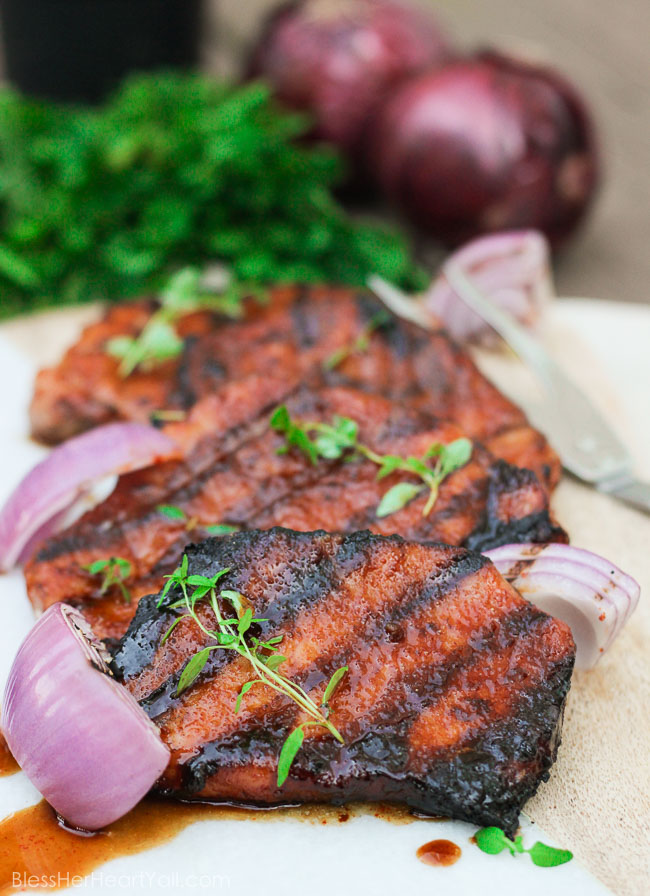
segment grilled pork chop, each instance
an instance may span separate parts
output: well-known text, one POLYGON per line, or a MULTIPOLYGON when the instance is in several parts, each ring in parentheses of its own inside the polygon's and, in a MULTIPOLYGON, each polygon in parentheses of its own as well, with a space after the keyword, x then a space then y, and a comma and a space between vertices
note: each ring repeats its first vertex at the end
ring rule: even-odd
MULTIPOLYGON (((203 401, 199 413, 183 426, 187 449, 185 460, 164 463, 121 477, 113 494, 71 527, 47 539, 25 569, 29 598, 40 609, 62 599, 80 606, 100 637, 120 637, 131 618, 138 598, 159 589, 164 577, 179 561, 187 544, 207 535, 205 526, 222 523, 242 528, 269 528, 280 525, 297 530, 352 531, 365 528, 381 534, 398 533, 414 541, 432 540, 480 549, 508 542, 567 540, 564 532, 549 519, 547 494, 533 473, 496 460, 480 443, 475 443, 470 461, 443 480, 433 511, 424 517, 425 493, 398 511, 379 520, 375 512, 383 494, 393 485, 409 478, 398 472, 378 482, 376 465, 361 457, 313 463, 297 449, 278 455, 284 439, 268 425, 271 412, 286 390, 285 383, 258 376, 252 381, 230 383, 229 399, 212 397, 203 401), (91 576, 85 568, 94 561, 115 556, 126 558, 132 565, 130 605, 124 602, 118 589, 101 596, 101 577, 91 576), (183 519, 170 519, 159 507, 169 504, 183 511, 183 519)), ((302 386, 285 399, 291 415, 296 419, 329 422, 338 414, 358 422, 360 441, 380 454, 420 457, 436 442, 449 443, 463 434, 458 427, 375 395, 339 386, 311 390, 302 386)))
POLYGON ((117 361, 106 353, 106 342, 114 336, 138 334, 156 306, 150 301, 109 307, 102 321, 87 328, 57 367, 39 372, 31 408, 33 436, 52 444, 95 425, 118 419, 148 420, 153 412, 161 409, 187 411, 207 396, 223 394, 233 382, 256 375, 284 382, 288 392, 299 384, 347 386, 378 394, 446 421, 454 421, 466 434, 485 443, 498 459, 535 471, 541 482, 554 487, 559 477, 560 463, 542 435, 528 425, 525 415, 482 376, 469 357, 441 330, 430 334, 390 314, 376 299, 364 293, 325 287, 282 287, 273 290, 266 306, 248 302, 243 318, 235 321, 204 311, 187 315, 178 325, 186 344, 182 355, 147 372, 135 372, 125 379, 119 377, 117 361), (327 364, 339 353, 339 363, 327 364))
MULTIPOLYGON (((357 532, 347 536, 276 529, 235 534, 188 547, 189 573, 210 576, 229 566, 220 586, 242 592, 262 618, 260 638, 282 636, 283 672, 320 702, 327 679, 343 664, 349 669, 330 701, 331 720, 346 740, 343 746, 322 728, 310 728, 284 787, 277 789, 278 753, 289 732, 303 719, 296 704, 265 686, 256 686, 245 695, 238 714, 233 707, 241 686, 255 676, 248 661, 225 650, 215 650, 194 685, 177 696, 178 677, 191 656, 209 642, 193 620, 181 621, 163 645, 162 635, 182 611, 169 606, 181 593, 170 592, 159 610, 155 594, 142 600, 129 629, 114 652, 114 671, 154 720, 171 751, 171 761, 157 788, 166 794, 185 799, 271 804, 310 801, 384 800, 405 803, 419 811, 515 831, 522 806, 546 777, 557 752, 564 704, 574 661, 574 644, 568 627, 523 600, 482 555, 463 549, 357 532)), ((204 606, 204 623, 216 625, 210 609, 204 606)))

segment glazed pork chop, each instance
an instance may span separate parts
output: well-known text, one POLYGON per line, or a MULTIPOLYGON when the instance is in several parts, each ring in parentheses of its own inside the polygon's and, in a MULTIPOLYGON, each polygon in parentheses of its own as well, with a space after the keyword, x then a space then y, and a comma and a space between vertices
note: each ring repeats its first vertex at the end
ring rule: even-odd
POLYGON ((381 395, 402 405, 457 424, 467 435, 484 443, 494 456, 514 465, 534 470, 541 482, 553 488, 559 477, 560 463, 543 436, 529 425, 524 414, 482 376, 466 352, 457 346, 442 329, 429 333, 391 314, 370 294, 344 289, 296 286, 272 289, 266 305, 248 301, 241 319, 234 320, 203 311, 186 315, 177 325, 184 342, 183 354, 148 371, 136 371, 124 379, 118 373, 118 362, 106 352, 107 341, 116 336, 137 335, 155 309, 155 302, 141 302, 109 307, 101 321, 87 328, 57 366, 38 373, 31 409, 32 432, 36 438, 53 444, 98 424, 120 419, 147 421, 156 410, 188 411, 207 396, 226 394, 234 381, 260 376, 283 382, 287 392, 306 382, 311 387, 346 386, 381 395))
MULTIPOLYGON (((574 645, 569 627, 525 602, 482 555, 464 549, 358 532, 346 536, 273 528, 212 539, 187 547, 188 574, 210 576, 229 567, 219 586, 241 592, 263 620, 256 634, 261 638, 282 637, 283 672, 319 702, 331 674, 344 664, 349 669, 330 701, 330 718, 346 741, 342 746, 324 729, 310 727, 284 786, 277 787, 278 754, 289 732, 304 719, 296 703, 264 685, 252 687, 235 713, 236 696, 254 674, 248 660, 226 650, 214 650, 195 683, 178 695, 179 677, 191 656, 211 642, 192 619, 183 619, 163 643, 162 636, 182 611, 171 606, 181 593, 172 588, 159 608, 156 594, 145 598, 114 653, 114 671, 157 724, 173 757, 157 788, 177 798, 272 805, 286 802, 369 800, 402 802, 421 812, 452 817, 480 825, 496 825, 513 835, 522 806, 547 776, 558 747, 564 705, 574 660, 574 645)), ((201 612, 207 628, 214 627, 214 617, 207 604, 201 612)))
POLYGON ((464 435, 458 426, 369 393, 344 387, 300 388, 286 397, 284 382, 262 377, 251 382, 230 384, 230 398, 210 396, 183 429, 187 450, 183 460, 165 463, 121 477, 114 492, 71 527, 45 540, 25 569, 28 595, 40 610, 61 599, 80 606, 100 637, 120 637, 132 616, 139 597, 160 589, 164 575, 177 564, 187 544, 208 536, 209 525, 224 524, 242 529, 284 527, 302 531, 320 529, 345 533, 364 528, 383 535, 396 533, 415 541, 435 541, 481 549, 509 542, 566 540, 566 535, 549 517, 547 493, 533 473, 496 459, 476 441, 469 462, 443 480, 433 510, 425 517, 426 494, 416 497, 398 511, 379 519, 375 513, 385 491, 409 476, 399 472, 378 481, 376 465, 360 456, 313 463, 296 447, 282 454, 283 437, 270 426, 270 415, 282 396, 293 418, 329 422, 338 415, 358 422, 360 440, 380 454, 421 457, 433 443, 449 443, 464 435), (127 604, 118 588, 103 594, 101 577, 91 575, 87 567, 95 561, 117 556, 129 561, 131 602, 127 604), (178 511, 172 519, 163 512, 167 505, 178 511))

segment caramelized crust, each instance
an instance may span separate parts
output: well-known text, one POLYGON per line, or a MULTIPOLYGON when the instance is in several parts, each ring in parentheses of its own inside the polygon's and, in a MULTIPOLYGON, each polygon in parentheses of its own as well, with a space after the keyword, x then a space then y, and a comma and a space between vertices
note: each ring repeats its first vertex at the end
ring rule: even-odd
MULTIPOLYGON (((158 788, 183 799, 249 802, 261 805, 300 801, 390 800, 404 802, 420 811, 515 831, 521 806, 547 776, 557 750, 562 714, 574 659, 574 644, 568 627, 525 602, 481 555, 462 549, 359 532, 345 536, 321 532, 299 533, 277 528, 212 539, 188 548, 190 574, 212 575, 222 567, 231 567, 222 585, 242 592, 266 621, 260 624, 262 638, 282 635, 283 671, 319 701, 330 675, 343 664, 350 669, 331 700, 331 719, 346 740, 343 747, 322 729, 310 728, 284 787, 276 788, 278 754, 285 737, 303 718, 295 703, 265 686, 254 686, 235 713, 235 702, 242 685, 253 677, 249 663, 225 650, 214 651, 196 683, 179 696, 176 691, 182 669, 190 657, 209 642, 195 623, 183 620, 163 645, 160 638, 180 611, 169 608, 173 595, 158 609, 155 595, 144 599, 114 655, 114 669, 158 726, 173 755, 158 788)), ((210 609, 202 609, 204 622, 214 625, 210 609)))
MULTIPOLYGON (((547 495, 533 473, 498 461, 477 441, 470 462, 443 480, 436 503, 429 516, 423 516, 426 494, 417 497, 396 513, 379 520, 375 512, 383 494, 406 475, 398 472, 378 482, 376 465, 364 459, 310 462, 297 448, 278 455, 284 439, 270 428, 269 417, 285 386, 274 380, 257 378, 242 388, 237 380, 219 402, 210 396, 202 402, 200 415, 182 426, 187 448, 185 460, 169 462, 123 476, 111 496, 69 528, 47 539, 25 569, 28 593, 35 606, 42 609, 61 599, 81 606, 101 637, 121 636, 131 617, 138 598, 161 587, 164 575, 177 565, 187 544, 207 535, 204 527, 222 522, 242 528, 269 528, 279 525, 299 531, 368 529, 379 534, 398 533, 412 540, 430 540, 481 548, 514 541, 565 540, 565 534, 549 520, 547 495), (119 556, 130 561, 132 604, 125 604, 118 590, 104 597, 100 593, 101 577, 91 577, 84 567, 98 559, 119 556), (170 519, 157 508, 164 503, 183 509, 185 520, 170 519)), ((463 434, 456 425, 398 405, 382 397, 343 387, 331 387, 313 391, 304 387, 286 396, 287 406, 295 419, 330 421, 336 414, 359 421, 361 441, 383 455, 422 456, 434 442, 449 443, 463 434)))
POLYGON ((266 306, 249 302, 242 320, 233 321, 202 311, 186 316, 179 325, 186 346, 181 356, 147 372, 136 371, 124 380, 118 374, 118 362, 105 353, 106 341, 117 335, 137 335, 155 306, 151 301, 110 307, 102 321, 87 328, 57 367, 39 372, 31 408, 32 430, 34 437, 53 444, 89 427, 116 419, 149 420, 152 412, 161 409, 187 411, 207 396, 218 395, 234 381, 254 375, 284 381, 288 392, 302 382, 314 386, 343 385, 379 394, 443 420, 454 421, 468 436, 485 442, 496 457, 535 471, 541 481, 552 488, 558 481, 560 466, 546 439, 529 426, 524 415, 481 375, 467 354, 451 341, 444 331, 429 333, 389 314, 374 297, 344 289, 296 286, 273 289, 266 306), (365 334, 368 344, 362 351, 353 350, 332 370, 325 363, 340 349, 352 349, 365 334), (385 313, 385 322, 367 335, 380 313, 385 313))

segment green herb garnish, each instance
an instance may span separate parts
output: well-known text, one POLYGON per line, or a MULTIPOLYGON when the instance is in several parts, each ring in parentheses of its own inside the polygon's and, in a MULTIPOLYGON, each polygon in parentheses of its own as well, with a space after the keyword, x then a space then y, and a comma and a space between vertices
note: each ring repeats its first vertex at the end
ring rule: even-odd
POLYGON ((239 531, 240 527, 236 525, 226 524, 216 524, 203 527, 205 531, 214 536, 220 536, 228 534, 232 534, 239 531))
POLYGON ((292 419, 285 405, 280 405, 272 415, 269 423, 274 430, 284 435, 285 443, 277 453, 286 453, 292 446, 300 449, 315 465, 321 458, 330 460, 339 459, 346 454, 351 458, 358 456, 364 457, 379 467, 377 478, 381 479, 397 471, 406 472, 418 477, 422 484, 403 482, 396 484, 384 494, 375 514, 381 518, 398 511, 420 494, 428 490, 429 494, 423 512, 424 517, 429 514, 436 501, 440 484, 448 475, 468 462, 472 453, 472 442, 466 438, 460 438, 448 444, 434 443, 421 458, 379 454, 358 441, 358 424, 350 418, 335 416, 331 425, 316 421, 296 421, 292 419))
POLYGON ((125 584, 125 580, 131 575, 132 569, 132 563, 123 557, 111 557, 107 559, 98 560, 82 566, 91 576, 97 576, 103 574, 102 582, 100 590, 100 594, 105 594, 111 587, 115 586, 119 588, 125 603, 130 603, 131 599, 130 593, 125 584))
POLYGON ((230 534, 239 531, 239 526, 221 523, 210 525, 201 525, 196 517, 189 518, 183 508, 176 505, 161 504, 156 506, 156 510, 169 519, 173 521, 184 522, 188 531, 192 530, 199 527, 211 535, 216 536, 230 534))
MULTIPOLYGON (((407 289, 421 288, 425 282, 402 235, 347 215, 332 194, 344 168, 334 149, 300 141, 311 126, 306 116, 281 110, 264 84, 231 85, 197 73, 152 73, 129 78, 102 107, 77 107, 34 100, 7 89, 0 90, 0 317, 37 307, 156 294, 168 273, 189 262, 200 267, 217 260, 230 268, 235 281, 266 285, 277 282, 343 283, 362 287, 371 271, 407 289)), ((174 343, 162 337, 168 351, 174 343)))
POLYGON ((150 369, 154 366, 179 355, 183 351, 184 342, 177 332, 175 324, 180 317, 195 310, 209 308, 235 317, 240 314, 243 297, 251 292, 243 285, 231 285, 227 296, 207 293, 201 289, 201 272, 194 268, 184 268, 170 278, 160 297, 160 308, 155 311, 137 336, 120 336, 110 339, 106 345, 107 352, 121 361, 118 373, 125 378, 137 368, 150 369))
POLYGON ((278 768, 278 787, 282 786, 304 738, 304 731, 311 726, 326 728, 339 742, 344 743, 342 736, 328 719, 329 709, 328 702, 347 671, 347 666, 337 669, 329 680, 319 707, 301 687, 278 670, 286 658, 278 651, 282 635, 262 640, 250 633, 251 627, 268 620, 256 617, 246 598, 238 591, 219 588, 218 583, 231 569, 223 568, 211 577, 188 574, 188 555, 184 555, 180 566, 168 578, 157 604, 160 608, 172 586, 180 590, 182 598, 170 605, 170 609, 184 609, 185 613, 177 618, 163 635, 163 643, 167 640, 176 626, 186 619, 193 621, 213 643, 194 654, 184 667, 175 693, 180 694, 193 684, 204 668, 212 651, 222 649, 231 650, 248 660, 257 677, 243 684, 236 701, 235 712, 239 711, 243 698, 254 685, 265 685, 290 698, 309 716, 310 720, 300 724, 290 733, 281 750, 278 768), (216 621, 216 628, 209 628, 201 621, 196 608, 199 601, 207 601, 216 621), (235 612, 224 615, 224 604, 235 612))
POLYGON ((478 830, 473 839, 480 850, 491 855, 500 854, 504 849, 508 849, 511 855, 527 853, 535 865, 542 867, 552 867, 564 864, 573 859, 573 854, 569 851, 552 847, 537 841, 531 848, 524 848, 522 835, 516 836, 514 840, 510 840, 505 834, 503 830, 497 827, 488 827, 478 830))
POLYGON ((349 345, 343 346, 334 352, 322 363, 325 370, 332 370, 338 366, 352 354, 362 353, 367 351, 370 343, 370 337, 374 332, 390 320, 390 316, 386 310, 379 310, 362 329, 358 337, 349 345))

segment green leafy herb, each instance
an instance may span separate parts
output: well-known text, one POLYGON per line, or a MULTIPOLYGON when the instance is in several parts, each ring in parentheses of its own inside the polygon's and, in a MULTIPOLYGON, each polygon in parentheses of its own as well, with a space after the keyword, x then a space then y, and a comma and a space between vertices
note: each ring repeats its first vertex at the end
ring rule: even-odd
POLYGON ((160 504, 155 509, 172 521, 184 522, 187 530, 190 531, 199 527, 209 534, 215 536, 219 536, 233 533, 239 531, 239 527, 234 525, 225 524, 201 525, 196 517, 189 518, 183 508, 176 505, 172 505, 160 504))
POLYGON ((131 575, 132 570, 132 566, 131 562, 121 557, 111 557, 107 559, 98 560, 82 566, 92 576, 103 575, 100 591, 102 595, 114 586, 118 587, 125 603, 130 603, 131 598, 130 593, 125 584, 125 580, 131 575))
POLYGON ((343 346, 331 354, 323 363, 323 367, 327 370, 332 370, 353 354, 366 352, 369 346, 371 334, 387 323, 390 319, 388 312, 384 310, 379 310, 363 328, 357 339, 347 346, 343 346))
POLYGON ((306 692, 278 669, 286 659, 277 649, 283 636, 276 636, 263 640, 251 633, 252 628, 268 620, 257 617, 245 596, 235 590, 219 588, 218 582, 231 570, 224 568, 211 577, 189 574, 187 554, 183 556, 180 566, 169 576, 157 603, 160 608, 173 587, 181 596, 169 605, 170 609, 183 609, 184 613, 176 618, 163 637, 163 644, 182 620, 189 620, 196 624, 211 642, 191 657, 184 667, 177 686, 178 695, 193 684, 206 666, 212 651, 221 649, 232 650, 249 662, 256 677, 242 686, 235 703, 235 712, 239 711, 244 696, 257 684, 268 686, 294 701, 311 720, 299 724, 289 735, 281 750, 278 769, 278 787, 282 786, 304 738, 304 730, 311 725, 324 728, 343 744, 343 737, 329 720, 329 701, 347 671, 347 666, 336 669, 326 686, 320 708, 306 692), (215 628, 209 628, 198 614, 197 604, 206 600, 215 622, 215 628))
POLYGON ((186 521, 186 512, 181 508, 174 505, 157 505, 156 510, 168 518, 175 521, 177 520, 182 521, 186 521))
POLYGON ((184 341, 176 332, 176 321, 185 314, 201 308, 210 308, 236 317, 241 311, 241 304, 249 289, 232 285, 227 300, 222 296, 213 295, 201 290, 201 276, 197 268, 184 268, 169 279, 160 297, 160 307, 150 318, 137 336, 120 336, 110 339, 106 345, 106 352, 121 360, 119 371, 121 376, 126 377, 137 368, 147 369, 179 355, 183 351, 184 341))
POLYGON ((572 859, 573 855, 570 851, 555 848, 537 841, 531 848, 524 848, 523 843, 523 837, 519 834, 513 841, 507 837, 502 829, 495 827, 488 827, 478 830, 474 837, 477 846, 485 853, 493 855, 499 854, 506 849, 513 855, 528 853, 534 864, 541 867, 552 867, 564 864, 572 859))
MULTIPOLYGON (((235 283, 316 282, 362 285, 372 271, 405 288, 420 288, 424 280, 402 235, 348 216, 334 198, 333 190, 343 171, 341 161, 330 147, 307 145, 301 139, 311 125, 305 116, 279 110, 264 84, 230 85, 199 74, 157 72, 129 78, 102 107, 77 107, 36 101, 3 88, 0 96, 0 316, 42 306, 121 298, 158 292, 167 274, 188 262, 200 268, 218 259, 231 270, 235 283)), ((146 339, 169 353, 177 350, 170 334, 158 329, 146 339)), ((185 303, 184 286, 168 298, 168 306, 185 303)), ((137 352, 133 349, 127 363, 132 365, 137 352)))
POLYGON ((288 777, 291 766, 304 741, 304 727, 298 726, 289 734, 282 747, 279 758, 278 764, 277 781, 278 787, 282 786, 288 777))
POLYGON ((205 531, 214 536, 220 536, 234 533, 239 531, 239 526, 227 524, 216 524, 203 527, 205 531))
POLYGON ((397 471, 406 472, 417 477, 421 483, 404 482, 396 484, 384 494, 376 511, 377 517, 384 517, 401 509, 422 492, 429 492, 423 511, 424 517, 430 513, 436 501, 440 484, 452 472, 467 463, 471 456, 473 447, 470 439, 460 438, 448 444, 434 443, 421 458, 379 454, 358 441, 358 423, 348 418, 335 416, 331 425, 316 421, 296 421, 292 419, 285 405, 281 405, 273 413, 270 419, 270 427, 284 436, 284 444, 278 449, 278 453, 286 453, 290 447, 297 447, 315 464, 321 459, 336 460, 346 455, 364 457, 379 467, 377 478, 381 479, 397 471))

